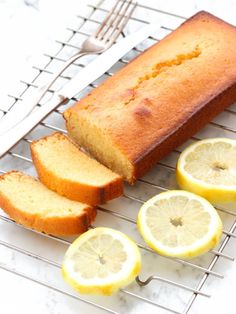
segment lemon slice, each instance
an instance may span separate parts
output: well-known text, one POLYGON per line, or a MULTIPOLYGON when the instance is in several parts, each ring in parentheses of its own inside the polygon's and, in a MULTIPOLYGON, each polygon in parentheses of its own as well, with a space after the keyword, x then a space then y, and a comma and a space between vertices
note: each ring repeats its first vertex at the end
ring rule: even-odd
POLYGON ((206 200, 201 197, 189 192, 178 190, 164 192, 157 195, 144 203, 139 212, 138 217, 138 228, 145 241, 149 246, 162 255, 166 256, 182 258, 193 258, 206 252, 215 246, 218 242, 222 233, 222 223, 214 207, 206 200))
POLYGON ((65 255, 62 268, 62 273, 65 280, 75 289, 81 293, 107 295, 111 295, 119 289, 131 283, 138 274, 141 267, 141 256, 138 248, 136 244, 124 234, 113 229, 102 227, 97 227, 99 228, 92 229, 79 236, 70 246, 65 255))
POLYGON ((202 196, 214 203, 222 203, 236 201, 236 140, 234 140, 223 138, 216 138, 212 139, 208 139, 197 142, 191 145, 182 152, 177 163, 177 182, 182 189, 190 191, 202 196))

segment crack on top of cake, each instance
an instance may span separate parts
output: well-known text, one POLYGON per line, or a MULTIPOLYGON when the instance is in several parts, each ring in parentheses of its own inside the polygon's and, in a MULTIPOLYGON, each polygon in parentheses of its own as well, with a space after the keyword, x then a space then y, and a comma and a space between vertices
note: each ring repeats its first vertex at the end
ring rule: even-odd
POLYGON ((194 50, 188 53, 184 54, 179 54, 173 59, 158 63, 152 67, 152 71, 149 73, 147 73, 143 76, 138 78, 138 80, 137 84, 133 87, 129 89, 132 93, 132 94, 129 98, 124 104, 127 105, 131 102, 135 100, 136 96, 136 92, 145 81, 155 78, 160 74, 164 72, 168 69, 174 66, 179 66, 185 62, 191 60, 195 58, 198 58, 201 53, 201 50, 198 45, 197 45, 194 50))

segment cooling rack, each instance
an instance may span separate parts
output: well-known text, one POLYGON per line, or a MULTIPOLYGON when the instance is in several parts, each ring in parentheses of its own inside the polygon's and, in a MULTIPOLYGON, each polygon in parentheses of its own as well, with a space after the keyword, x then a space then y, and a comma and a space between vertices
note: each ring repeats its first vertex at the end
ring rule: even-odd
MULTIPOLYGON (((0 239, 0 245, 7 250, 16 252, 25 257, 25 267, 21 269, 11 268, 7 262, 0 262, 0 268, 50 289, 67 297, 76 300, 84 312, 93 311, 97 313, 127 313, 127 308, 130 313, 152 313, 156 311, 165 313, 169 312, 183 314, 189 312, 193 303, 197 297, 209 297, 210 295, 204 290, 205 284, 210 277, 222 280, 224 275, 215 271, 214 267, 219 259, 233 261, 235 257, 225 254, 224 250, 230 239, 235 239, 236 213, 232 209, 224 207, 216 207, 224 223, 223 237, 218 247, 201 257, 188 261, 177 259, 172 259, 160 256, 144 244, 136 229, 136 217, 141 204, 150 197, 162 191, 178 188, 175 179, 175 165, 179 154, 185 145, 205 137, 224 136, 231 138, 236 138, 236 106, 232 105, 198 134, 158 163, 155 168, 133 186, 126 185, 124 196, 105 205, 98 207, 98 215, 93 226, 108 226, 121 230, 135 239, 142 253, 143 265, 141 274, 137 281, 114 296, 108 298, 90 297, 77 294, 68 288, 61 279, 60 272, 61 262, 66 249, 74 238, 60 238, 40 233, 17 224, 1 211, 0 216, 1 229, 6 231, 7 236, 0 239), (45 275, 42 281, 32 270, 35 264, 40 266, 45 275), (24 240, 18 241, 19 237, 24 240)), ((174 13, 161 10, 145 5, 145 1, 139 1, 137 8, 123 35, 131 29, 135 29, 154 20, 162 21, 161 28, 157 35, 149 38, 136 47, 101 77, 90 85, 67 104, 60 107, 48 116, 0 160, 0 173, 15 169, 22 170, 30 174, 36 174, 30 156, 29 145, 33 140, 56 131, 66 133, 63 119, 61 114, 64 110, 122 67, 145 49, 162 38, 184 21, 186 17, 174 13)), ((2 116, 15 105, 19 105, 23 97, 49 78, 55 69, 78 49, 83 40, 97 27, 112 6, 113 1, 107 0, 98 1, 90 0, 85 14, 77 15, 75 23, 66 29, 64 40, 56 40, 56 49, 52 52, 44 54, 40 62, 33 67, 31 78, 22 80, 17 94, 9 95, 7 106, 0 107, 2 116)), ((94 57, 86 57, 78 61, 65 71, 48 92, 39 105, 43 104, 53 91, 59 88, 94 57)))

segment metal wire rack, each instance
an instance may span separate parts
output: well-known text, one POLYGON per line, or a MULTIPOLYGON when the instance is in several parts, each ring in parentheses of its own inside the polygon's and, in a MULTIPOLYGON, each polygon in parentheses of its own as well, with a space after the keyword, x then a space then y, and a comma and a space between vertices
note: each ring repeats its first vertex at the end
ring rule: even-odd
MULTIPOLYGON (((177 188, 175 180, 175 164, 182 147, 180 147, 162 161, 148 174, 137 182, 135 186, 131 187, 127 185, 125 189, 125 195, 121 198, 103 206, 98 207, 98 216, 94 225, 105 225, 117 228, 131 235, 137 242, 142 252, 144 262, 142 273, 135 283, 108 300, 81 296, 72 291, 63 283, 58 283, 54 281, 44 281, 23 271, 11 268, 7 263, 1 263, 0 268, 44 286, 73 299, 95 308, 98 313, 102 312, 119 313, 123 312, 119 302, 121 297, 132 305, 134 301, 142 304, 142 308, 151 312, 158 308, 164 312, 181 313, 188 313, 197 296, 210 297, 208 293, 202 290, 207 280, 210 276, 220 279, 224 276, 213 269, 219 258, 234 261, 233 257, 224 253, 224 249, 231 238, 236 238, 235 230, 236 226, 236 212, 228 208, 218 207, 217 209, 224 223, 224 230, 222 240, 218 247, 201 257, 190 261, 161 257, 143 243, 136 230, 135 219, 140 206, 148 198, 162 191, 169 189, 177 188), (181 295, 184 302, 171 302, 170 292, 181 295), (181 272, 181 276, 176 276, 176 272, 181 272)), ((164 22, 157 37, 151 37, 134 49, 98 80, 94 82, 85 90, 70 101, 53 112, 36 127, 0 160, 0 173, 13 169, 23 170, 29 173, 34 173, 29 151, 29 145, 33 139, 54 131, 66 132, 61 114, 65 108, 71 105, 107 77, 114 73, 147 47, 159 40, 184 21, 185 17, 173 13, 160 10, 144 5, 141 0, 130 22, 134 28, 151 21, 154 17, 164 22)), ((59 63, 63 62, 78 49, 85 36, 89 36, 89 30, 96 28, 113 3, 107 0, 103 0, 99 2, 91 0, 88 9, 86 16, 77 15, 77 26, 68 27, 66 39, 57 41, 57 49, 55 53, 45 53, 42 64, 33 67, 34 74, 31 80, 22 80, 19 94, 9 95, 8 109, 0 108, 2 116, 15 105, 19 105, 25 94, 30 92, 39 85, 41 81, 50 76, 59 63)), ((14 239, 0 239, 0 245, 7 249, 12 250, 29 258, 29 263, 41 263, 59 270, 65 249, 73 239, 55 237, 34 231, 17 224, 2 212, 0 212, 0 223, 9 226, 16 233, 20 233, 26 238, 32 237, 36 244, 40 240, 45 248, 57 247, 56 258, 45 252, 29 249, 14 239)), ((189 141, 194 141, 207 136, 224 136, 236 138, 236 130, 234 126, 236 119, 236 106, 233 105, 203 130, 189 141)), ((39 105, 40 106, 51 93, 68 80, 90 60, 85 58, 74 64, 60 77, 39 105)))

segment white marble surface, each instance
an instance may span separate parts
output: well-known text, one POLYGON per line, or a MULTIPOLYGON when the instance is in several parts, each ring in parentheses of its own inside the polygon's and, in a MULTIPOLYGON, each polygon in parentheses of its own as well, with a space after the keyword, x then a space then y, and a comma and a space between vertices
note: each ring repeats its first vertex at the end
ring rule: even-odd
MULTIPOLYGON (((0 95, 2 100, 0 107, 4 108, 8 93, 17 93, 19 89, 18 80, 31 74, 31 65, 39 62, 42 52, 54 51, 55 45, 53 38, 65 39, 67 34, 64 30, 67 25, 71 26, 76 22, 75 13, 84 14, 88 11, 84 7, 87 1, 77 0, 62 1, 50 0, 0 0, 1 49, 0 54, 0 95)), ((0 269, 0 312, 6 314, 24 313, 49 314, 102 313, 101 309, 97 310, 47 287, 38 284, 4 270, 0 269)), ((226 313, 236 313, 234 301, 236 288, 236 262, 228 261, 222 258, 218 262, 214 270, 224 275, 225 279, 220 279, 210 276, 203 290, 212 295, 210 299, 199 296, 190 310, 191 314, 226 313)), ((38 280, 45 282, 45 284, 70 293, 75 293, 62 282, 59 268, 0 245, 0 265, 38 280)), ((66 246, 21 228, 15 225, 0 220, 0 240, 58 263, 61 262, 66 246)), ((140 2, 187 17, 199 10, 205 9, 232 23, 236 23, 236 0, 214 1, 181 0, 177 1, 172 0, 140 0, 140 2)), ((154 274, 191 286, 197 286, 201 277, 202 273, 191 268, 142 251, 143 259, 143 266, 141 278, 154 274)), ((127 289, 177 310, 182 310, 192 294, 159 282, 154 282, 144 289, 140 289, 134 284, 127 289)), ((98 298, 86 297, 87 300, 95 301, 120 313, 168 313, 163 310, 146 304, 127 296, 123 292, 111 298, 98 298)), ((99 212, 95 225, 108 225, 124 231, 142 243, 133 225, 99 212)), ((145 177, 156 184, 167 185, 172 188, 176 186, 174 173, 159 166, 145 177)), ((120 213, 135 218, 140 204, 123 199, 112 202, 106 206, 120 213)), ((133 188, 127 187, 127 193, 136 195, 144 199, 157 193, 156 189, 147 188, 144 184, 138 184, 133 188)), ((161 14, 152 13, 148 18, 153 21, 157 18, 166 26, 176 26, 177 20, 161 14)), ((0 164, 5 169, 11 169, 14 161, 14 166, 23 168, 29 172, 34 172, 26 163, 17 163, 10 158, 5 158, 0 164)), ((220 135, 219 131, 210 125, 199 133, 199 137, 220 135)), ((236 239, 232 239, 223 252, 236 257, 236 239)), ((231 123, 232 128, 236 122, 228 115, 221 115, 215 120, 223 125, 231 123)), ((199 265, 207 266, 212 258, 210 253, 192 262, 199 265)), ((167 164, 174 165, 177 157, 174 153, 164 160, 167 164)), ((227 215, 221 215, 224 221, 224 226, 227 231, 232 221, 227 215)), ((224 131, 224 136, 235 137, 233 133, 224 131)), ((137 14, 142 17, 143 12, 140 8, 137 14)), ((23 144, 16 149, 23 151, 23 144)), ((161 30, 159 35, 164 36, 161 30)))

